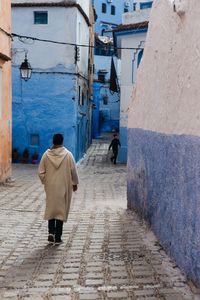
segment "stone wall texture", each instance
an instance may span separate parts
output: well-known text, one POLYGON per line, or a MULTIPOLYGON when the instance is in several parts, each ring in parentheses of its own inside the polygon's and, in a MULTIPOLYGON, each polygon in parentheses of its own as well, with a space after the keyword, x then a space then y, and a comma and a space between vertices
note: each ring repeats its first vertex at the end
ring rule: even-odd
POLYGON ((187 0, 177 1, 173 4, 171 0, 155 0, 151 14, 148 34, 144 53, 137 77, 137 82, 129 110, 128 131, 128 206, 137 210, 142 217, 148 222, 158 237, 163 246, 187 275, 191 279, 200 287, 200 255, 199 251, 200 235, 200 163, 199 159, 200 141, 200 103, 199 99, 200 87, 199 83, 200 71, 199 59, 200 55, 200 24, 197 19, 200 12, 200 4, 198 0, 191 1, 187 0))

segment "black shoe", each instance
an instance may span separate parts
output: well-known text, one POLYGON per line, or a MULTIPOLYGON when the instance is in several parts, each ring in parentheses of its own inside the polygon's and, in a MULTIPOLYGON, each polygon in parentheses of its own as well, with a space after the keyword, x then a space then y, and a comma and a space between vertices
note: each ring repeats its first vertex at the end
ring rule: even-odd
POLYGON ((62 240, 61 238, 56 238, 55 241, 55 245, 59 245, 64 242, 62 240))
POLYGON ((54 242, 54 235, 53 234, 49 234, 48 237, 48 242, 53 244, 54 242))

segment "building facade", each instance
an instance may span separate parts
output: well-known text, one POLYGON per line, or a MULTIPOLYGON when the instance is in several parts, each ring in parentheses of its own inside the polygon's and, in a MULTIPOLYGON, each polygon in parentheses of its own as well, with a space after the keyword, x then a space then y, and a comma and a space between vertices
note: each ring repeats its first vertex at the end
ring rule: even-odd
POLYGON ((113 29, 114 40, 114 44, 115 48, 120 48, 116 52, 117 57, 121 60, 121 68, 120 91, 120 138, 121 146, 118 158, 120 162, 127 163, 127 127, 129 106, 131 101, 132 96, 137 77, 137 73, 143 54, 148 27, 148 21, 151 9, 147 7, 147 8, 124 14, 123 17, 123 24, 120 25, 113 29))
POLYGON ((110 75, 112 56, 108 55, 107 56, 101 55, 94 55, 95 69, 94 76, 93 95, 93 99, 95 107, 93 111, 93 138, 98 138, 102 133, 109 132, 119 132, 119 93, 114 91, 110 90, 110 75))
POLYGON ((92 77, 93 53, 91 46, 93 42, 93 12, 90 1, 52 1, 48 0, 44 1, 26 1, 12 0, 12 7, 13 31, 18 35, 35 37, 37 40, 15 36, 13 43, 13 59, 12 63, 13 79, 13 149, 17 150, 19 154, 18 160, 23 160, 23 156, 24 150, 28 151, 30 162, 33 155, 38 154, 40 159, 43 152, 52 145, 52 135, 57 132, 61 132, 64 135, 65 145, 74 155, 77 161, 83 156, 91 142, 92 77), (32 68, 32 76, 28 81, 24 81, 20 76, 19 67, 24 60, 25 54, 32 68))
POLYGON ((11 4, 9 0, 2 0, 0 3, 0 182, 4 182, 10 177, 11 173, 11 111, 11 35, 11 4))
MULTIPOLYGON (((107 35, 110 30, 111 30, 117 26, 122 23, 122 15, 125 13, 129 13, 141 11, 146 9, 151 8, 152 4, 153 1, 147 0, 104 0, 98 1, 100 0, 94 0, 94 5, 96 12, 97 15, 97 19, 95 25, 95 32, 96 32, 100 35, 107 35)), ((137 22, 141 22, 138 19, 137 22)))
POLYGON ((122 44, 128 47, 143 47, 147 29, 142 28, 141 30, 136 30, 135 25, 148 20, 153 1, 147 0, 129 0, 125 1, 113 0, 105 0, 99 1, 94 1, 94 5, 97 17, 95 24, 95 32, 101 41, 105 41, 103 46, 96 43, 94 62, 95 60, 94 89, 94 101, 97 109, 93 115, 94 124, 93 128, 96 136, 103 131, 120 131, 120 138, 122 145, 118 158, 123 163, 127 161, 127 111, 131 93, 133 86, 133 75, 135 77, 137 61, 137 55, 141 56, 142 52, 134 51, 131 52, 126 50, 122 51, 118 51, 119 57, 123 59, 122 63, 118 60, 114 59, 117 76, 118 91, 114 93, 109 89, 110 83, 110 74, 112 58, 114 55, 114 47, 122 47, 122 44), (104 75, 107 80, 102 86, 100 79, 104 75), (134 72, 132 69, 135 61, 134 72), (104 104, 107 97, 107 105, 104 104), (134 30, 131 30, 130 26, 132 26, 134 30), (110 45, 106 44, 109 40, 110 45))
POLYGON ((121 23, 122 13, 118 6, 122 4, 118 1, 115 1, 113 4, 112 1, 100 1, 94 0, 94 6, 96 14, 95 31, 94 71, 94 92, 93 97, 95 108, 93 112, 93 137, 96 138, 100 136, 102 132, 114 132, 119 131, 119 91, 110 91, 110 75, 112 58, 114 53, 113 48, 112 28, 117 25, 121 23))
POLYGON ((192 1, 188 0, 156 0, 152 10, 143 58, 138 71, 135 93, 130 105, 128 123, 128 206, 138 212, 140 216, 146 220, 159 239, 160 243, 187 276, 200 287, 199 256, 200 230, 200 208, 199 203, 200 185, 199 181, 200 171, 199 151, 200 145, 200 103, 199 99, 200 89, 199 83, 200 67, 199 60, 200 38, 200 24, 198 20, 200 9, 200 2, 196 0, 192 1))

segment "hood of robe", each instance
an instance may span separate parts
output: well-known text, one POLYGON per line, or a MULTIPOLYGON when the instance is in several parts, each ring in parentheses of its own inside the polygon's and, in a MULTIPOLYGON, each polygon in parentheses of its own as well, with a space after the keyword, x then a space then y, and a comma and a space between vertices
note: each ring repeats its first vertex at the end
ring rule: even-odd
POLYGON ((57 170, 60 166, 62 162, 68 153, 67 149, 64 147, 58 147, 60 148, 56 148, 48 149, 47 152, 47 156, 50 161, 57 170))

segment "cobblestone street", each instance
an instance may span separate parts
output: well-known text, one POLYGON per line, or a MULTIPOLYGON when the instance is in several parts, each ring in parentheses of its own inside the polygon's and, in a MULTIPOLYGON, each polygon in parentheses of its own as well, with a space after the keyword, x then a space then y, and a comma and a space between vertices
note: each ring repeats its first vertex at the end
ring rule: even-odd
POLYGON ((47 241, 47 222, 43 220, 44 204, 44 192, 37 176, 37 166, 17 164, 13 166, 13 176, 15 182, 0 186, 1 221, 0 232, 0 258, 1 262, 0 275, 0 300, 9 299, 38 300, 43 299, 64 300, 121 299, 154 300, 158 299, 167 300, 186 300, 198 299, 190 290, 183 275, 177 267, 164 252, 152 233, 142 223, 135 214, 126 209, 126 166, 119 164, 115 165, 111 164, 107 156, 108 143, 104 141, 95 141, 78 167, 80 182, 78 191, 74 194, 68 222, 64 224, 63 242, 60 246, 49 245, 47 241))

